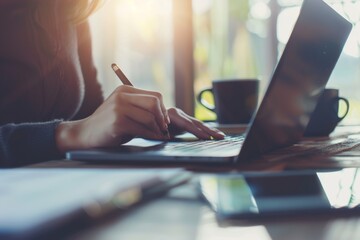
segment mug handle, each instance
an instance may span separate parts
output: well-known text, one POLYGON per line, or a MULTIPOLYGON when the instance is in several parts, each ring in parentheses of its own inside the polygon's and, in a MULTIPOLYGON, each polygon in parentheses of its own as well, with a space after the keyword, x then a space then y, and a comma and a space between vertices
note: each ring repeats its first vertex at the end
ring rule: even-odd
POLYGON ((213 93, 212 88, 209 88, 201 90, 199 94, 197 96, 197 101, 204 107, 209 110, 213 112, 215 112, 215 106, 210 104, 205 100, 203 98, 203 94, 207 93, 205 92, 210 92, 213 96, 213 93))
POLYGON ((338 115, 338 122, 339 122, 345 118, 349 111, 350 106, 349 101, 345 98, 341 97, 337 97, 336 100, 337 103, 341 101, 343 101, 344 102, 346 106, 346 110, 344 114, 342 114, 344 115, 339 117, 338 115))

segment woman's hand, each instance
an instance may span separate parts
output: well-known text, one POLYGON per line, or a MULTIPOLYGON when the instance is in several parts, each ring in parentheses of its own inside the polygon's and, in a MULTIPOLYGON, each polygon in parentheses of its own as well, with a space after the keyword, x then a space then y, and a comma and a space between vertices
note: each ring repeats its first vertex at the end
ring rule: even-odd
POLYGON ((56 131, 56 140, 58 148, 62 153, 72 149, 82 149, 98 147, 106 147, 115 146, 127 142, 136 136, 153 139, 164 139, 169 138, 168 133, 168 125, 170 121, 167 111, 163 103, 161 93, 143 90, 124 85, 117 88, 101 106, 90 116, 82 120, 76 121, 64 122, 59 125, 56 131))
POLYGON ((127 142, 135 137, 140 137, 159 140, 166 140, 170 138, 168 128, 170 123, 171 134, 174 135, 182 131, 187 131, 202 139, 220 139, 224 138, 224 134, 216 129, 212 129, 206 126, 198 120, 189 116, 179 109, 173 108, 167 110, 163 103, 162 97, 160 93, 138 89, 130 86, 123 85, 117 88, 101 106, 90 116, 82 120, 65 122, 61 123, 56 130, 55 136, 58 148, 61 152, 65 152, 69 150, 116 146, 127 142))
POLYGON ((169 131, 171 136, 173 136, 185 132, 189 132, 193 134, 200 139, 205 139, 203 140, 212 139, 217 139, 219 140, 224 138, 225 134, 217 129, 210 128, 205 125, 200 121, 188 115, 181 110, 176 108, 169 108, 168 112, 171 122, 169 126, 169 131))

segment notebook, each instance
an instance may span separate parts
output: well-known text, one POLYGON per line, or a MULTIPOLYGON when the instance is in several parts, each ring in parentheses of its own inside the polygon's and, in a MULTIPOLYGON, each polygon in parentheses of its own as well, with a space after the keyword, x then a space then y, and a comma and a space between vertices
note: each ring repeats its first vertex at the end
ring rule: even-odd
POLYGON ((98 223, 110 215, 119 214, 142 202, 149 200, 162 194, 168 190, 189 180, 191 176, 188 172, 178 169, 59 169, 32 169, 0 169, 0 239, 66 239, 65 237, 74 233, 85 227, 89 227, 93 223, 98 223))
POLYGON ((336 64, 353 25, 340 15, 322 0, 304 0, 299 16, 281 57, 276 67, 263 99, 244 136, 236 139, 229 137, 221 141, 200 141, 187 143, 169 142, 153 142, 154 145, 143 147, 136 145, 125 146, 114 149, 96 149, 67 152, 66 157, 71 160, 94 161, 104 161, 121 163, 125 162, 132 163, 138 162, 195 163, 235 164, 248 163, 273 150, 289 146, 299 141, 302 137, 311 115, 324 88, 336 64))

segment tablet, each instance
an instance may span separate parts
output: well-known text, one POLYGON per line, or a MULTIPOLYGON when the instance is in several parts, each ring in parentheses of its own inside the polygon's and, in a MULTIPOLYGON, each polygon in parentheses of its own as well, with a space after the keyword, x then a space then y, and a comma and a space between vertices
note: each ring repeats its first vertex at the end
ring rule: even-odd
POLYGON ((257 220, 264 220, 287 219, 290 217, 308 217, 339 216, 360 215, 360 209, 358 206, 360 199, 359 189, 360 179, 359 169, 355 168, 344 169, 318 172, 314 171, 288 171, 277 173, 222 174, 210 175, 202 175, 200 178, 200 187, 202 195, 207 201, 216 213, 217 218, 222 224, 234 220, 242 222, 257 220))

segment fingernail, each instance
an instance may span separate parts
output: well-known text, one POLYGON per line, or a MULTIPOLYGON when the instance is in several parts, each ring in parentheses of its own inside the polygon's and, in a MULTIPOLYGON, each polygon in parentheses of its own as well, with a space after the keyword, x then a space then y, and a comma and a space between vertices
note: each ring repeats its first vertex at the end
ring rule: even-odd
POLYGON ((170 117, 167 115, 166 114, 165 120, 167 124, 170 124, 170 117))
POLYGON ((203 136, 203 138, 201 139, 206 140, 211 140, 211 136, 203 136))
POLYGON ((223 132, 215 128, 212 128, 210 129, 217 133, 221 135, 225 136, 227 135, 223 132))

